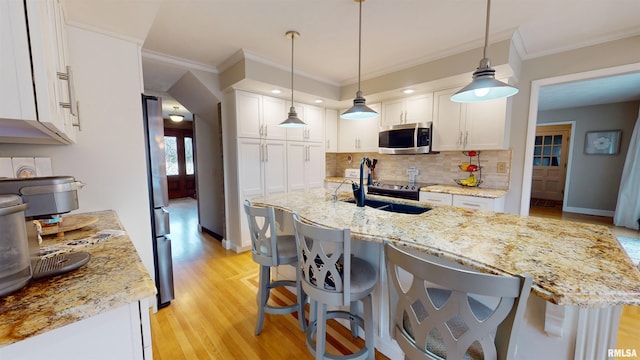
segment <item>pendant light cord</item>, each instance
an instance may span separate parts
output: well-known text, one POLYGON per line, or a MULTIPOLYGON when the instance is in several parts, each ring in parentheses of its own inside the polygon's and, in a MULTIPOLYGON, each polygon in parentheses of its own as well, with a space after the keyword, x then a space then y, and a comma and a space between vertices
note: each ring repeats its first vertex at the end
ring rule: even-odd
POLYGON ((490 8, 491 0, 487 0, 486 22, 485 33, 485 38, 483 54, 483 59, 486 59, 486 55, 488 44, 489 29, 490 19, 490 8))
POLYGON ((360 88, 361 76, 361 41, 362 35, 361 37, 362 30, 361 32, 362 24, 362 2, 365 0, 359 0, 359 42, 358 63, 358 92, 362 91, 361 90, 360 88))
POLYGON ((295 33, 291 33, 291 42, 292 40, 291 49, 291 105, 293 108, 294 92, 294 86, 293 88, 294 80, 294 72, 293 74, 294 68, 294 45, 295 33))

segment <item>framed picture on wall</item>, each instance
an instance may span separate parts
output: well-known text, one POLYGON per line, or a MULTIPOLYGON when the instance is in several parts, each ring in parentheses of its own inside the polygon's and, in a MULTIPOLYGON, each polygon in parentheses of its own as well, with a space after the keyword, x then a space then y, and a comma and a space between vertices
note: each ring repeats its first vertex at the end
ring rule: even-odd
POLYGON ((621 136, 622 130, 608 130, 606 131, 590 131, 586 132, 584 150, 585 154, 615 155, 619 153, 621 136))

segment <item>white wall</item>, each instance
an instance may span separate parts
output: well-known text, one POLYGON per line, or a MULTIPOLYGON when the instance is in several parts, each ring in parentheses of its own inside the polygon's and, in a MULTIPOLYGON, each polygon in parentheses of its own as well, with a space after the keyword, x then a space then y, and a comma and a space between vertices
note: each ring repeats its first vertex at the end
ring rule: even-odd
POLYGON ((576 121, 575 138, 570 141, 573 153, 570 172, 571 176, 568 183, 568 199, 565 205, 572 212, 600 213, 611 216, 615 210, 622 171, 631 136, 638 112, 639 101, 611 104, 545 111, 538 113, 538 124, 551 122, 576 121), (586 131, 609 130, 618 130, 622 130, 622 137, 619 155, 586 155, 583 150, 586 131))
POLYGON ((70 175, 87 184, 84 188, 78 191, 79 208, 76 212, 87 212, 112 209, 117 212, 122 223, 129 234, 147 270, 154 278, 150 220, 142 117, 141 94, 143 90, 140 55, 140 45, 78 28, 68 27, 68 41, 70 60, 74 75, 75 88, 79 104, 82 128, 75 145, 26 145, 0 144, 0 156, 51 156, 54 175, 70 175))

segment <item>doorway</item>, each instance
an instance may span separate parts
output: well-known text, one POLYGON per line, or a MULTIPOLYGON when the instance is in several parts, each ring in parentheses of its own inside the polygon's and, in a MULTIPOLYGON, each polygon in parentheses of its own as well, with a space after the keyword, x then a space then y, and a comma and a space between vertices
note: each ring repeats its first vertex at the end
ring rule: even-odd
POLYGON ((570 147, 572 124, 562 124, 560 125, 541 125, 537 126, 536 131, 532 163, 533 167, 532 177, 531 198, 531 204, 535 206, 547 206, 552 207, 559 203, 563 202, 564 198, 566 180, 568 157, 570 147))
POLYGON ((189 197, 196 199, 196 173, 194 143, 193 130, 191 123, 178 126, 165 123, 164 133, 167 180, 169 199, 173 199, 189 197))

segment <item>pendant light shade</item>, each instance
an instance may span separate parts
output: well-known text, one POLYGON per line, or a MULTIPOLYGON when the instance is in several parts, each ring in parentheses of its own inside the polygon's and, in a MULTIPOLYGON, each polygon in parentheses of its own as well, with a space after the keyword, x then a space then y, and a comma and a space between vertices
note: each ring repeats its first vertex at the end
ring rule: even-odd
POLYGON ((362 94, 360 87, 361 79, 361 54, 362 14, 362 3, 366 0, 353 0, 359 3, 359 38, 358 61, 358 88, 355 99, 353 101, 353 106, 343 113, 341 114, 341 118, 348 119, 370 119, 378 116, 377 112, 366 106, 366 101, 362 94))
POLYGON ((169 118, 173 121, 176 122, 180 122, 184 120, 184 116, 180 114, 177 113, 179 108, 178 106, 173 106, 175 113, 169 114, 169 118))
POLYGON ((287 119, 286 119, 278 125, 284 127, 303 127, 307 125, 298 116, 293 103, 294 98, 293 95, 294 88, 293 84, 294 74, 293 70, 294 52, 294 39, 299 37, 301 35, 296 31, 287 31, 285 35, 287 38, 291 39, 291 106, 288 115, 287 119))
POLYGON ((473 74, 473 78, 472 82, 451 96, 451 100, 455 102, 470 103, 480 102, 509 97, 517 94, 519 90, 517 88, 495 79, 495 71, 491 66, 490 61, 486 56, 488 40, 490 17, 490 6, 491 0, 487 0, 487 12, 486 19, 485 40, 483 54, 483 58, 480 62, 479 66, 473 74))

